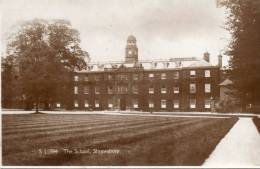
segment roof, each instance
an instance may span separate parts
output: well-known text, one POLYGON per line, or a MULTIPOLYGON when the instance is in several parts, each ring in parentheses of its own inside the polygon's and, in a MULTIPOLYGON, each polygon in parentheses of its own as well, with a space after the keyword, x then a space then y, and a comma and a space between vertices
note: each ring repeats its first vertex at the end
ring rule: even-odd
POLYGON ((218 85, 222 86, 226 86, 231 85, 234 83, 229 79, 228 78, 226 79, 218 85))
POLYGON ((95 71, 93 72, 100 71, 116 69, 121 67, 128 68, 141 68, 145 70, 152 70, 171 69, 190 68, 212 67, 214 67, 213 65, 208 62, 207 62, 201 58, 191 57, 188 57, 184 58, 173 58, 162 60, 141 60, 137 62, 139 63, 125 63, 124 61, 112 62, 98 62, 94 63, 94 62, 88 64, 88 69, 84 70, 78 72, 90 72, 95 71))

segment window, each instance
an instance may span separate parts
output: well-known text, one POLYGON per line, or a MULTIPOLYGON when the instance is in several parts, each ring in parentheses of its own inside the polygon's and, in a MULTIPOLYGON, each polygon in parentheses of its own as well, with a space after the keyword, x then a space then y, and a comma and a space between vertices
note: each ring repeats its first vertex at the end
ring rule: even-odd
POLYGON ((167 90, 165 86, 162 86, 161 91, 162 95, 163 94, 167 93, 167 90))
POLYGON ((167 101, 165 100, 161 100, 161 108, 163 108, 163 109, 167 107, 167 101))
POLYGON ((163 65, 164 68, 168 68, 170 64, 169 62, 164 62, 163 65))
POLYGON ((56 108, 60 108, 61 106, 62 105, 58 102, 57 104, 56 102, 56 108))
POLYGON ((139 74, 133 74, 133 80, 139 80, 139 74))
POLYGON ((127 86, 117 86, 117 93, 121 94, 125 94, 129 91, 128 90, 127 86))
POLYGON ((179 88, 180 87, 177 86, 173 87, 173 92, 174 94, 178 94, 179 92, 179 88))
POLYGON ((173 72, 173 79, 179 79, 179 72, 173 72))
POLYGON ((179 100, 174 100, 173 103, 173 107, 174 109, 178 109, 179 107, 179 100))
POLYGON ((164 79, 166 79, 166 73, 161 73, 161 77, 162 81, 164 79))
POLYGON ((101 75, 95 75, 95 81, 100 81, 101 79, 101 75))
POLYGON ((84 107, 87 108, 89 107, 89 103, 88 100, 85 100, 84 103, 84 107))
POLYGON ((89 94, 89 87, 88 86, 84 86, 84 94, 89 94))
POLYGON ((77 108, 79 107, 78 101, 76 100, 74 100, 74 107, 77 108))
POLYGON ((205 103, 204 108, 211 108, 211 103, 210 99, 205 99, 205 103))
POLYGON ((108 80, 113 80, 113 76, 110 74, 108 74, 107 77, 108 80))
POLYGON ((113 103, 112 99, 108 99, 108 108, 113 108, 113 103))
POLYGON ((95 100, 95 107, 98 108, 99 108, 100 104, 99 106, 99 100, 95 100))
POLYGON ((95 94, 100 94, 100 87, 95 87, 95 94))
POLYGON ((123 81, 128 80, 128 76, 124 74, 119 74, 118 76, 118 80, 119 80, 123 81))
POLYGON ((89 79, 88 75, 85 75, 84 77, 84 81, 89 81, 89 79))
POLYGON ((75 75, 74 77, 74 81, 79 81, 79 76, 75 75))
POLYGON ((157 66, 157 62, 153 62, 151 66, 153 67, 151 68, 156 68, 157 66))
POLYGON ((210 93, 211 91, 211 85, 209 84, 205 84, 205 93, 210 93))
POLYGON ((190 108, 192 109, 196 108, 196 99, 190 99, 190 108))
POLYGON ((113 87, 112 86, 108 86, 108 94, 113 94, 113 87))
POLYGON ((196 84, 192 83, 191 85, 190 83, 190 93, 196 93, 196 84))
POLYGON ((78 87, 76 86, 74 86, 74 94, 78 94, 78 87))
POLYGON ((154 88, 153 87, 149 87, 149 94, 154 94, 154 88))
POLYGON ((152 79, 154 78, 154 74, 153 73, 149 73, 149 78, 152 79))
POLYGON ((193 77, 197 76, 196 75, 196 71, 195 70, 191 70, 190 72, 190 76, 193 77))
POLYGON ((138 100, 137 99, 133 99, 132 102, 133 104, 133 108, 138 108, 138 100))
POLYGON ((132 93, 134 94, 138 94, 138 86, 134 85, 132 88, 132 93))
POLYGON ((205 72, 205 77, 210 77, 211 76, 210 71, 211 70, 205 70, 204 74, 205 72))
POLYGON ((154 102, 151 100, 149 100, 149 108, 154 108, 154 102))

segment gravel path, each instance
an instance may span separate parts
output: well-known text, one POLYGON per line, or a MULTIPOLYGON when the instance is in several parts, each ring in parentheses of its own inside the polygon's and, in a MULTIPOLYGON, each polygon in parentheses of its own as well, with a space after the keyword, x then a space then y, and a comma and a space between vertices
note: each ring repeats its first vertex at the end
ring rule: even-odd
POLYGON ((210 166, 219 167, 223 166, 227 167, 232 166, 232 167, 237 166, 260 166, 260 136, 255 125, 254 124, 251 118, 240 118, 238 121, 229 132, 221 141, 216 147, 208 159, 205 161, 204 166, 210 166))

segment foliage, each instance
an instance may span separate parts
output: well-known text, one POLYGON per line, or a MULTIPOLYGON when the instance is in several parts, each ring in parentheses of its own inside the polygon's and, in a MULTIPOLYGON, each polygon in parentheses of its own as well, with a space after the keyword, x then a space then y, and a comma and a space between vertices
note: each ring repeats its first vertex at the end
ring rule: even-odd
POLYGON ((73 29, 68 21, 62 20, 47 21, 45 20, 34 20, 22 24, 17 32, 16 32, 10 37, 7 49, 7 57, 14 58, 19 75, 19 82, 26 100, 35 102, 38 109, 39 103, 45 103, 47 105, 59 97, 63 97, 62 93, 66 93, 66 89, 68 89, 68 84, 70 80, 70 73, 76 70, 84 69, 86 66, 85 58, 88 58, 88 53, 82 50, 79 45, 80 41, 78 30, 73 29))
POLYGON ((218 5, 226 7, 228 9, 229 13, 227 17, 226 27, 230 32, 232 36, 232 39, 226 52, 231 58, 230 64, 231 74, 231 79, 234 83, 234 87, 237 89, 236 96, 240 99, 243 111, 245 111, 247 105, 252 104, 254 105, 259 104, 260 92, 260 88, 259 84, 260 80, 260 76, 259 72, 260 68, 260 0, 218 0, 218 5))

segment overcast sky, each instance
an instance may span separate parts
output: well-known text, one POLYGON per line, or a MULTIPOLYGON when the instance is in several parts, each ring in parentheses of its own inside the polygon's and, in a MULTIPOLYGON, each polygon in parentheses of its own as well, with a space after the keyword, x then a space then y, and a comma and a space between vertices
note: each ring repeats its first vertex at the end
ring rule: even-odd
POLYGON ((96 61, 123 60, 127 36, 133 34, 137 39, 137 43, 139 50, 139 59, 165 59, 173 57, 202 57, 203 52, 208 51, 211 55, 212 63, 216 63, 218 54, 228 43, 230 35, 226 30, 222 28, 225 22, 225 8, 217 8, 215 0, 119 0, 0 0, 1 4, 1 28, 2 50, 6 42, 5 40, 10 30, 14 29, 16 24, 20 23, 25 20, 30 20, 35 18, 52 19, 66 19, 70 21, 73 27, 80 31, 81 45, 83 49, 89 52, 92 61, 96 61))

